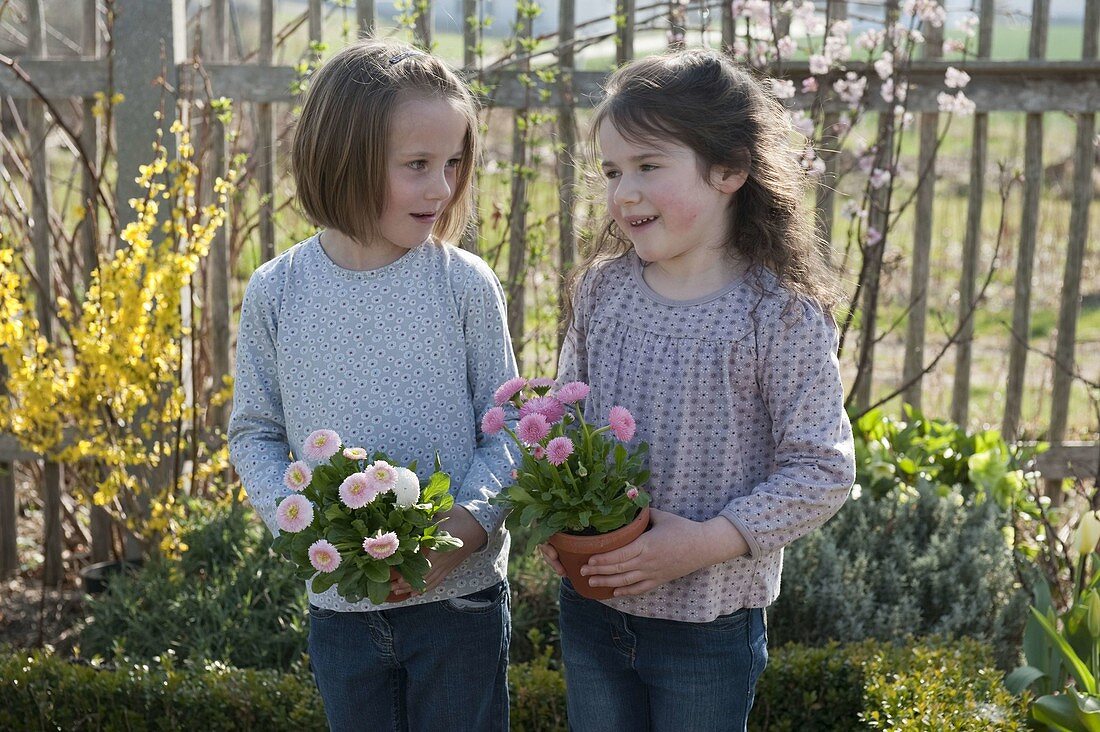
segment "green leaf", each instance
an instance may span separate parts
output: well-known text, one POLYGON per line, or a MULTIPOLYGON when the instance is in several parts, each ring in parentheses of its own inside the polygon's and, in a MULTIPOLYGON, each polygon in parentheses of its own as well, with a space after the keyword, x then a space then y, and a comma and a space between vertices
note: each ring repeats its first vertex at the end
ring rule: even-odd
POLYGON ((1100 732, 1100 699, 1095 696, 1082 694, 1073 689, 1069 690, 1075 701, 1077 708, 1076 712, 1077 720, 1090 732, 1100 732))
POLYGON ((365 577, 372 582, 389 582, 390 576, 390 566, 382 562, 372 560, 365 563, 363 568, 365 577))
POLYGON ((325 592, 336 583, 336 572, 331 572, 327 573, 317 573, 311 584, 312 591, 317 594, 325 592))
POLYGON ((387 597, 390 591, 390 586, 387 574, 387 581, 383 582, 373 581, 369 581, 367 587, 367 595, 373 604, 378 605, 385 603, 387 597))
POLYGON ((1056 629, 1050 620, 1032 608, 1032 613, 1057 648, 1070 671, 1080 686, 1086 690, 1090 695, 1097 695, 1097 683, 1095 678, 1067 641, 1056 629))
POLYGON ((1019 695, 1033 683, 1037 680, 1044 677, 1049 678, 1045 672, 1033 666, 1026 665, 1017 668, 1005 677, 1004 682, 1005 686, 1015 695, 1019 695))
POLYGON ((421 501, 436 503, 438 499, 448 493, 450 489, 450 478, 448 474, 441 472, 436 472, 430 478, 428 484, 422 491, 421 501))
POLYGON ((1077 720, 1076 711, 1076 704, 1067 695, 1047 695, 1036 700, 1031 707, 1031 714, 1036 721, 1046 725, 1056 732, 1077 732, 1083 728, 1077 720))

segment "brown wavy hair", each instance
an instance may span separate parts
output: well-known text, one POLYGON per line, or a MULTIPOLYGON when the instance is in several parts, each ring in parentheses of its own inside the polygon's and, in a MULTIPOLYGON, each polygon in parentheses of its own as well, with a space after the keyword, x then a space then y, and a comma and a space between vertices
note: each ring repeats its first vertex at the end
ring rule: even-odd
POLYGON ((477 104, 467 87, 451 69, 439 59, 405 44, 387 40, 365 39, 348 45, 323 64, 311 77, 294 134, 291 153, 291 166, 297 189, 297 199, 308 218, 317 226, 335 228, 363 244, 377 237, 386 194, 386 150, 394 110, 403 100, 419 98, 441 99, 450 102, 466 121, 466 130, 453 195, 434 226, 433 233, 438 240, 456 241, 469 225, 473 211, 472 199, 473 175, 479 147, 477 104))
MULTIPOLYGON (((718 51, 695 49, 634 60, 613 72, 605 87, 605 96, 595 109, 589 136, 589 149, 595 159, 600 126, 611 123, 624 138, 637 142, 674 140, 692 149, 700 162, 705 180, 716 166, 748 172, 746 183, 735 193, 729 209, 728 252, 742 256, 753 270, 757 266, 769 269, 787 290, 815 303, 828 313, 841 300, 833 272, 825 265, 806 200, 810 185, 792 143, 792 128, 783 107, 751 72, 718 51)), ((570 276, 567 291, 572 296, 584 275, 592 268, 630 252, 632 243, 607 214, 581 263, 570 276)), ((572 301, 566 311, 572 320, 572 301)))

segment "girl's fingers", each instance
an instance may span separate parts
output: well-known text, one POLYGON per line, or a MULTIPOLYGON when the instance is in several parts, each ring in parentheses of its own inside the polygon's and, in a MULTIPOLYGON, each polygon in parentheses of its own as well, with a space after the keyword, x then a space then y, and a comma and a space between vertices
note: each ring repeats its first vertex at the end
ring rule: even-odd
POLYGON ((593 576, 588 579, 591 586, 623 588, 648 581, 648 575, 644 572, 640 570, 631 570, 621 573, 617 573, 610 576, 593 576))

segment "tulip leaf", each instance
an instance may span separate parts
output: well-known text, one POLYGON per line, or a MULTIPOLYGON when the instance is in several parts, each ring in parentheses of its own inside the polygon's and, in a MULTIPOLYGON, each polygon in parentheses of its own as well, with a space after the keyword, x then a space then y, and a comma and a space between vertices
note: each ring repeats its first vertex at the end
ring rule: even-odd
POLYGON ((1033 666, 1029 666, 1025 665, 1017 668, 1005 677, 1004 683, 1011 693, 1015 695, 1019 695, 1032 684, 1037 680, 1045 677, 1049 678, 1045 672, 1033 666))
POLYGON ((1077 719, 1076 705, 1067 695, 1047 695, 1036 700, 1031 707, 1031 713, 1033 718, 1056 732, 1078 732, 1083 729, 1077 719))
POLYGON ((1097 695, 1097 686, 1096 679, 1085 664, 1079 657, 1066 640, 1058 631, 1050 620, 1032 608, 1032 613, 1057 648, 1070 671, 1080 686, 1086 690, 1090 695, 1097 695))
POLYGON ((1100 699, 1095 696, 1081 694, 1074 690, 1069 690, 1076 703, 1076 713, 1077 719, 1084 727, 1089 732, 1100 732, 1100 699))

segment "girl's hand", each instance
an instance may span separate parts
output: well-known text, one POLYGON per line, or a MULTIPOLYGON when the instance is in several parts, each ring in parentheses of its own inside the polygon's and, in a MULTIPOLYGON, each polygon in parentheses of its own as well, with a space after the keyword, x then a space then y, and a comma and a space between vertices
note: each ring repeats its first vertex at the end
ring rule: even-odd
POLYGON ((551 545, 547 543, 538 545, 538 549, 546 563, 550 566, 553 571, 560 577, 565 575, 565 568, 559 560, 556 549, 551 545))
MULTIPOLYGON (((432 590, 454 569, 475 551, 484 546, 488 539, 486 531, 476 519, 464 508, 456 504, 453 508, 439 516, 441 520, 445 519, 444 529, 450 534, 462 540, 463 546, 446 552, 425 551, 425 555, 432 567, 425 578, 426 586, 422 591, 415 591, 402 576, 391 583, 391 590, 397 595, 426 594, 432 590)), ((409 598, 400 596, 399 601, 409 598)))
POLYGON ((667 512, 651 508, 651 528, 625 547, 591 557, 588 563, 581 568, 581 574, 589 577, 589 585, 613 587, 615 597, 641 594, 663 584, 701 569, 747 553, 748 547, 743 536, 730 521, 720 516, 705 522, 698 522, 667 512))

